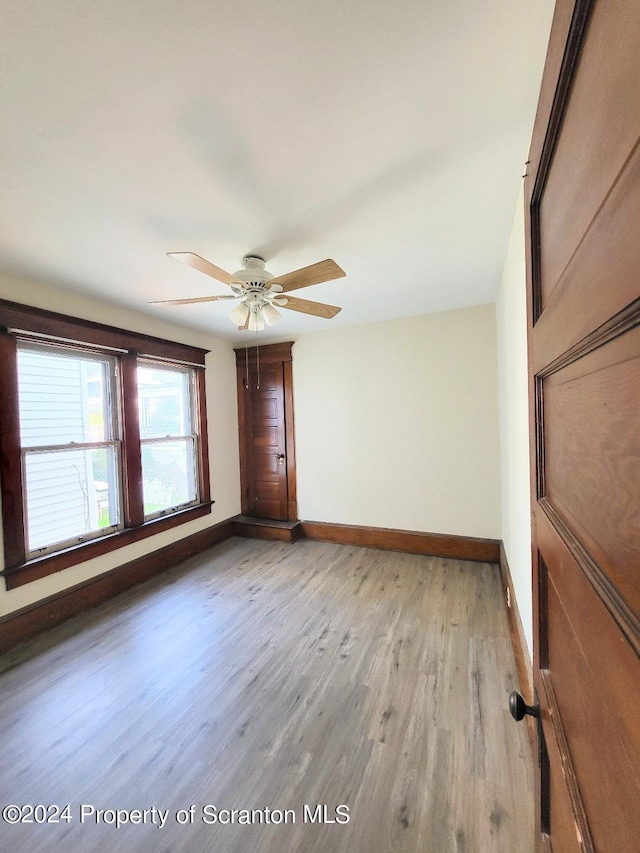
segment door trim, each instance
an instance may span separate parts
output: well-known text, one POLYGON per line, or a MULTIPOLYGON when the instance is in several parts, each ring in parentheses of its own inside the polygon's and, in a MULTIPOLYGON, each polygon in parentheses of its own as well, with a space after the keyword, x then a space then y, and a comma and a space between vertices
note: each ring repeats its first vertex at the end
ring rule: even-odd
POLYGON ((242 347, 234 348, 236 359, 240 465, 241 493, 241 507, 243 515, 251 515, 247 497, 248 475, 248 455, 246 431, 245 382, 247 362, 250 369, 258 364, 282 363, 285 416, 285 452, 287 472, 287 521, 297 521, 297 489, 293 395, 292 352, 293 341, 256 347, 242 347))

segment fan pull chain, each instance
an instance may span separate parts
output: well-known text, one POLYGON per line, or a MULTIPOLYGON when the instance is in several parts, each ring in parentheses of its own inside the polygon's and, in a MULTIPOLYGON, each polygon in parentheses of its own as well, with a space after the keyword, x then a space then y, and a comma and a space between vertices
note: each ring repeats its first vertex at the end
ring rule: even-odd
POLYGON ((256 329, 256 352, 257 374, 257 383, 256 390, 260 390, 260 371, 259 352, 258 333, 256 329))
POLYGON ((249 390, 249 377, 248 354, 248 330, 245 330, 245 367, 246 371, 245 386, 245 390, 249 390))

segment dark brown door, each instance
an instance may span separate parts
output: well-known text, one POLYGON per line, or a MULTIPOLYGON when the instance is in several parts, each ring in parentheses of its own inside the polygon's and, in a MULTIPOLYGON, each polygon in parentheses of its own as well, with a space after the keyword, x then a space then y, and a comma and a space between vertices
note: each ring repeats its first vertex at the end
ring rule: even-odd
POLYGON ((272 520, 296 520, 295 484, 291 374, 291 344, 236 350, 237 362, 242 502, 242 514, 272 520))
POLYGON ((543 848, 565 853, 579 850, 618 853, 640 849, 640 104, 640 11, 637 0, 558 0, 526 178, 530 349, 530 386, 532 405, 534 612, 534 681, 541 714, 538 803, 543 848))

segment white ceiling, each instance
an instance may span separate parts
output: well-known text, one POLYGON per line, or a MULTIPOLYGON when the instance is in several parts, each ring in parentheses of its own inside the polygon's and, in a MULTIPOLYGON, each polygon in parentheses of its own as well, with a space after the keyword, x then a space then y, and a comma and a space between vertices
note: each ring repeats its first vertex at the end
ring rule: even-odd
POLYGON ((332 321, 283 310, 277 336, 489 302, 495 298, 532 126, 552 11, 552 0, 332 0, 226 0, 55 0, 0 0, 0 269, 37 282, 115 302, 232 340, 244 339, 227 318, 233 302, 174 307, 147 306, 148 300, 230 293, 226 286, 165 256, 167 252, 194 251, 233 273, 246 253, 261 254, 275 276, 332 257, 346 270, 347 278, 299 290, 295 295, 344 307, 332 321))

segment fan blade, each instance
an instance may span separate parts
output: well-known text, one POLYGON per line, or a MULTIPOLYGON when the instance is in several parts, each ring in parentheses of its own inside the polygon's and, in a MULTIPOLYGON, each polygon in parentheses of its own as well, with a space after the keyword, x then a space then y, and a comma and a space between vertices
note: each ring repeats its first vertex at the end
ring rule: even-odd
POLYGON ((226 284, 243 284, 240 280, 203 258, 194 253, 186 252, 168 253, 168 256, 204 273, 226 284))
POLYGON ((283 286, 283 292, 288 292, 292 290, 344 277, 346 274, 333 260, 327 259, 284 275, 276 277, 270 280, 269 284, 277 283, 283 286))
POLYGON ((340 307, 333 306, 326 304, 293 297, 287 297, 287 304, 279 307, 329 319, 333 317, 342 310, 340 307))
POLYGON ((210 302, 221 300, 235 299, 239 297, 228 295, 217 295, 219 296, 214 296, 190 298, 171 300, 164 300, 152 301, 147 304, 180 305, 197 303, 210 302))

